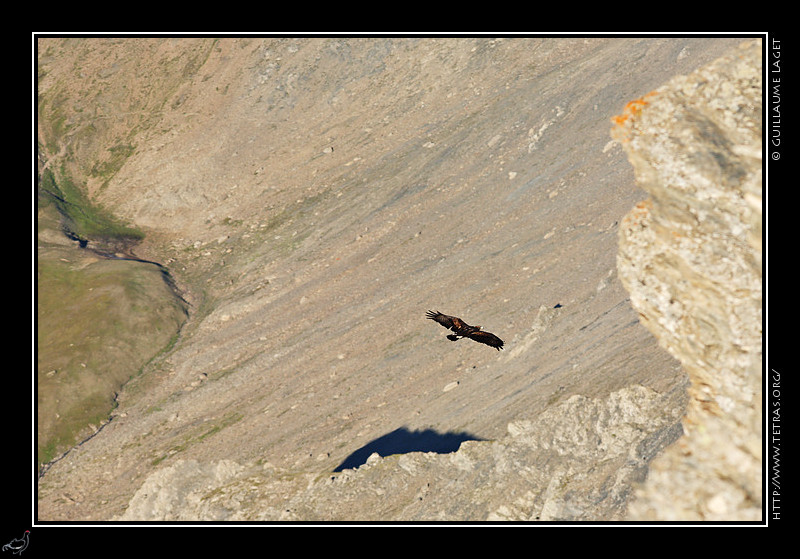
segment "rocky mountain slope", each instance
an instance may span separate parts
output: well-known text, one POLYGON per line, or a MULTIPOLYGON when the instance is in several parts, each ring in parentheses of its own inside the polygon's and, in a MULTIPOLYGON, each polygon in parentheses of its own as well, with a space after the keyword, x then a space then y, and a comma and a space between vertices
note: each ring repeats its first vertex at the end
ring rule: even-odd
POLYGON ((172 519, 415 519, 420 520, 623 519, 634 484, 644 479, 650 459, 681 434, 680 418, 686 405, 687 375, 641 324, 616 274, 618 221, 643 197, 621 147, 609 138, 610 119, 630 101, 723 55, 742 41, 731 39, 260 39, 38 39, 40 148, 48 168, 84 187, 89 200, 145 233, 135 255, 167 266, 191 308, 173 349, 156 357, 121 391, 110 421, 101 432, 51 466, 39 482, 39 520, 172 519), (452 344, 439 326, 423 318, 428 308, 454 314, 501 336, 507 343, 502 352, 464 340, 452 344))

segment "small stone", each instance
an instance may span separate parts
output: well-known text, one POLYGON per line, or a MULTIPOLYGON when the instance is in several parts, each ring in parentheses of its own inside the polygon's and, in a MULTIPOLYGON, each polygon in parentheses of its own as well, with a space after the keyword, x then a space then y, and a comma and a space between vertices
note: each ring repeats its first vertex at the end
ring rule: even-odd
POLYGON ((455 388, 459 385, 459 381, 453 381, 445 386, 443 389, 444 392, 447 392, 455 388))

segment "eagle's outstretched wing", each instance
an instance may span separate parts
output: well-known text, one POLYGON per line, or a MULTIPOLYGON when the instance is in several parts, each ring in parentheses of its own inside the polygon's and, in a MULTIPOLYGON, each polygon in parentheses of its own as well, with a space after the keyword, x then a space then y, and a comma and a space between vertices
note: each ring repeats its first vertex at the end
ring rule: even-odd
POLYGON ((444 327, 451 330, 456 331, 459 327, 463 325, 462 321, 456 317, 445 315, 437 311, 430 311, 430 310, 426 312, 426 317, 435 321, 442 325, 444 327))
POLYGON ((497 349, 498 351, 502 349, 504 344, 503 340, 491 333, 481 330, 477 330, 466 334, 465 336, 475 341, 488 345, 497 349))

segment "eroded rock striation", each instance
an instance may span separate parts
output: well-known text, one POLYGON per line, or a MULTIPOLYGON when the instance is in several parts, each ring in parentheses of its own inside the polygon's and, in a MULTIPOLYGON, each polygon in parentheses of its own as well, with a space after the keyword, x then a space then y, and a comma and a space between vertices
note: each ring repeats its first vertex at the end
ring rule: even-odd
POLYGON ((690 520, 756 520, 761 518, 762 324, 762 53, 760 41, 754 41, 689 75, 676 78, 650 94, 629 104, 611 133, 623 146, 635 171, 637 182, 651 196, 632 210, 621 223, 618 273, 642 322, 681 363, 691 378, 690 402, 684 424, 686 435, 653 464, 653 469, 640 497, 631 505, 631 519, 690 520))

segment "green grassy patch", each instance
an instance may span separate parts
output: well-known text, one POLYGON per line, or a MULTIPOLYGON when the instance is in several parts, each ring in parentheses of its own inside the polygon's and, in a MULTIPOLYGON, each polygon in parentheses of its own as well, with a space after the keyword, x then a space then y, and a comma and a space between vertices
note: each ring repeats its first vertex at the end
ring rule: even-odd
POLYGON ((77 248, 47 247, 39 251, 37 262, 37 450, 39 463, 46 463, 91 432, 89 425, 97 426, 108 417, 115 404, 114 397, 125 382, 138 373, 146 363, 166 347, 174 343, 175 337, 186 318, 185 309, 166 284, 156 266, 135 262, 95 259, 77 248))
POLYGON ((58 181, 51 169, 45 169, 42 174, 39 189, 42 194, 39 198, 41 204, 53 203, 65 222, 64 227, 77 237, 84 240, 92 239, 127 240, 134 242, 141 240, 144 236, 140 230, 124 224, 109 213, 89 201, 84 191, 75 184, 66 173, 62 173, 58 181))

